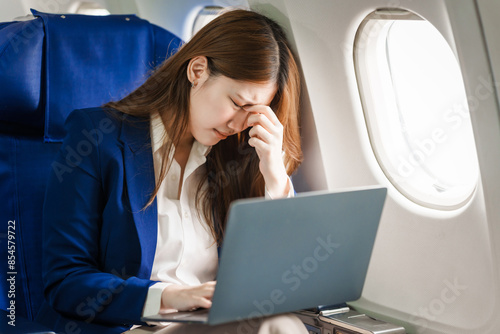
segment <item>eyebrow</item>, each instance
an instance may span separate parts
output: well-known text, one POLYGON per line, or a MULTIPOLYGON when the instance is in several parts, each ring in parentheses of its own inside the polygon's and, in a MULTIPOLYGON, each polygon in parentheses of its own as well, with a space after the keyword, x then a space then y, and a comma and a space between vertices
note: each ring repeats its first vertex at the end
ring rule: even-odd
POLYGON ((240 101, 244 103, 244 104, 241 105, 241 107, 247 107, 256 105, 255 103, 251 103, 249 102, 238 93, 236 93, 236 96, 240 101))

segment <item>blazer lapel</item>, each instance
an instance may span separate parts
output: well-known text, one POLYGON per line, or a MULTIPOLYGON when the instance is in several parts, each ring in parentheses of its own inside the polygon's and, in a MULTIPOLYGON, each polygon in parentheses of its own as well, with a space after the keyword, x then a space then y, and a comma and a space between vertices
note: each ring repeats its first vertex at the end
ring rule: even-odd
POLYGON ((143 278, 150 278, 156 248, 157 234, 157 221, 158 217, 156 199, 148 208, 143 209, 154 190, 155 184, 154 166, 153 161, 149 126, 149 122, 125 115, 120 135, 120 139, 123 143, 124 169, 126 182, 126 186, 133 218, 135 223, 142 253, 141 256, 141 264, 137 276, 143 278))

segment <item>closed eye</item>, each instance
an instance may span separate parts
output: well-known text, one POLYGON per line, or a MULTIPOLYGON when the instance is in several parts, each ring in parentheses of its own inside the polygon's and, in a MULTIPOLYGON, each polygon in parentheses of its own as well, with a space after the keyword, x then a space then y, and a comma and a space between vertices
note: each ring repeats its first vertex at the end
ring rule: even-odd
POLYGON ((243 108, 235 102, 231 97, 230 99, 234 106, 236 106, 238 108, 243 108))

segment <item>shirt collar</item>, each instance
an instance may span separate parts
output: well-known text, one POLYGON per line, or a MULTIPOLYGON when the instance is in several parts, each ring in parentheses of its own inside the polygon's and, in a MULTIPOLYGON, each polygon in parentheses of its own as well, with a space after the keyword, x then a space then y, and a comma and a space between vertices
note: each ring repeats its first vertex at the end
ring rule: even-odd
MULTIPOLYGON (((164 141, 168 136, 166 130, 159 114, 156 112, 151 115, 151 140, 153 155, 163 146, 164 141)), ((201 156, 206 157, 210 151, 211 146, 207 146, 200 143, 195 139, 193 145, 191 152, 196 154, 197 156, 201 156)))

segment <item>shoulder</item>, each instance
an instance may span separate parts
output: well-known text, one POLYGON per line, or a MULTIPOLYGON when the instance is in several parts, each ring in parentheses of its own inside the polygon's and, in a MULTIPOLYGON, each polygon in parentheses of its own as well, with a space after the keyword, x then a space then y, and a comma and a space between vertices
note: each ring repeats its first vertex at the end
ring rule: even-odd
POLYGON ((79 125, 83 126, 93 124, 96 129, 100 127, 107 128, 111 126, 116 126, 122 123, 123 119, 127 117, 126 115, 116 110, 108 108, 94 107, 96 108, 91 108, 77 109, 73 110, 69 115, 66 121, 67 126, 71 127, 71 125, 79 125))
POLYGON ((131 125, 137 126, 145 123, 149 125, 149 120, 144 123, 144 119, 129 115, 111 108, 96 107, 92 108, 74 109, 67 118, 66 123, 66 128, 68 132, 73 131, 77 128, 84 128, 90 131, 100 132, 105 133, 119 132, 123 126, 127 127, 131 125))
POLYGON ((127 144, 139 148, 150 143, 150 119, 135 117, 110 108, 93 108, 77 109, 71 112, 66 121, 66 140, 75 144, 85 141, 88 141, 94 145, 100 147, 103 151, 107 148, 113 149, 117 145, 127 144))

